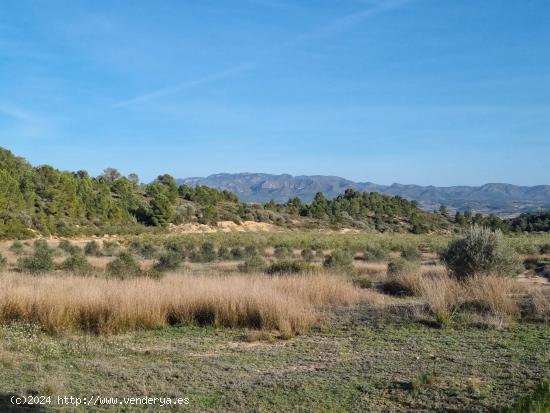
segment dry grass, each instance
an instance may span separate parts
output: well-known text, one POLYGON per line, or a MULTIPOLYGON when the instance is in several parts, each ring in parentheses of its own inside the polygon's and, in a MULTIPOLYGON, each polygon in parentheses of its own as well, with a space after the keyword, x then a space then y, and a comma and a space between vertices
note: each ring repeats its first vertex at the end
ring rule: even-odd
POLYGON ((215 263, 213 266, 215 270, 221 273, 239 272, 239 266, 241 263, 241 261, 220 261, 215 263))
POLYGON ((550 288, 534 284, 526 288, 529 300, 528 305, 529 312, 528 316, 533 319, 548 322, 550 321, 550 288))
POLYGON ((327 274, 281 277, 267 277, 263 275, 209 275, 171 274, 159 280, 144 278, 121 280, 94 278, 50 276, 6 275, 0 276, 0 322, 24 321, 36 323, 47 331, 72 330, 82 330, 100 333, 163 327, 172 324, 188 323, 232 327, 246 327, 270 330, 278 329, 282 334, 289 335, 305 331, 319 320, 321 307, 328 305, 347 305, 370 300, 374 302, 380 299, 374 292, 367 293, 353 286, 351 282, 340 277, 327 274))
POLYGON ((390 294, 397 295, 406 295, 421 296, 425 282, 443 277, 447 277, 447 271, 441 266, 425 266, 427 267, 422 267, 420 271, 399 273, 400 274, 391 274, 385 273, 381 276, 376 277, 376 281, 381 284, 382 290, 390 294))
POLYGON ((517 280, 513 278, 493 276, 481 276, 468 279, 464 285, 465 293, 465 299, 466 305, 470 304, 477 308, 480 312, 507 320, 517 319, 520 315, 520 309, 518 301, 518 295, 524 291, 523 287, 517 280))
POLYGON ((419 294, 429 306, 430 310, 436 319, 441 324, 446 324, 451 318, 454 313, 458 308, 462 301, 463 293, 463 286, 455 280, 446 275, 437 277, 421 277, 418 284, 419 294))
POLYGON ((87 256, 86 258, 89 263, 96 268, 104 270, 109 262, 113 261, 114 257, 103 257, 87 256))
MULTIPOLYGON (((519 302, 520 296, 525 293, 525 287, 515 279, 495 276, 474 277, 462 282, 445 275, 422 277, 419 286, 421 295, 438 321, 443 324, 449 321, 459 309, 468 309, 491 319, 497 319, 502 322, 508 322, 519 318, 521 314, 519 302)), ((538 304, 540 309, 542 304, 538 304)))
POLYGON ((387 262, 375 262, 355 261, 354 266, 360 273, 370 275, 374 275, 384 273, 387 269, 387 262))

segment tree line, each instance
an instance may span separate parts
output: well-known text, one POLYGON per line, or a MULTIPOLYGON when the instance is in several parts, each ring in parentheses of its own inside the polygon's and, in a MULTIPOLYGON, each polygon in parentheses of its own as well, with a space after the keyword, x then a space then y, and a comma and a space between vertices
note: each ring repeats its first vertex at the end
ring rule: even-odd
POLYGON ((297 218, 312 226, 350 226, 381 231, 405 231, 421 233, 477 224, 507 231, 549 231, 550 214, 525 214, 514 220, 502 220, 495 216, 485 217, 466 213, 450 218, 444 206, 434 214, 420 210, 417 203, 398 196, 361 192, 351 189, 333 199, 329 199, 322 193, 317 194, 311 203, 304 203, 298 198, 292 198, 284 203, 269 202, 264 205, 243 204, 234 193, 203 186, 178 185, 175 179, 168 174, 160 175, 152 183, 141 183, 136 173, 124 177, 115 168, 108 168, 100 175, 95 177, 82 170, 75 172, 61 171, 47 165, 33 167, 25 159, 16 156, 6 149, 0 148, 0 237, 6 238, 29 237, 36 233, 68 236, 85 233, 112 233, 139 232, 148 227, 162 227, 189 222, 212 224, 222 220, 240 221, 249 220, 292 226, 297 218))

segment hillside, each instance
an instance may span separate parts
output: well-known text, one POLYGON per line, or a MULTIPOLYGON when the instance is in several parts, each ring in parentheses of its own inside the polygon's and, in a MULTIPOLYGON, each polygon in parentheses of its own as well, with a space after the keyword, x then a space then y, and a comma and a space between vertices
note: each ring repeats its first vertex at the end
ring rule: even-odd
POLYGON ((242 201, 264 203, 272 199, 279 203, 296 196, 305 202, 311 202, 318 191, 332 198, 343 193, 348 187, 360 191, 378 192, 389 195, 398 196, 417 201, 422 209, 432 211, 442 204, 447 206, 451 211, 468 209, 485 215, 493 213, 501 217, 513 216, 525 212, 550 209, 550 185, 542 185, 530 187, 498 183, 491 183, 480 186, 459 186, 443 187, 395 184, 389 185, 379 185, 369 182, 354 182, 343 178, 331 176, 308 176, 274 175, 258 173, 241 173, 237 174, 217 174, 202 178, 186 178, 178 181, 192 186, 201 185, 227 190, 237 194, 242 201))
POLYGON ((263 222, 287 228, 331 229, 350 228, 396 232, 416 232, 449 231, 454 225, 446 215, 427 213, 419 209, 416 203, 397 196, 391 196, 347 190, 344 195, 332 198, 319 191, 308 205, 295 197, 284 203, 277 204, 272 202, 263 205, 244 203, 232 192, 203 186, 178 185, 171 175, 162 175, 149 184, 140 183, 136 175, 124 177, 115 169, 109 168, 100 176, 92 177, 85 171, 70 172, 58 170, 46 165, 34 167, 24 159, 13 155, 10 151, 0 148, 0 237, 7 238, 28 237, 36 234, 69 236, 81 234, 138 233, 146 230, 190 223, 196 223, 215 226, 219 221, 231 221, 238 223, 245 221, 263 222))

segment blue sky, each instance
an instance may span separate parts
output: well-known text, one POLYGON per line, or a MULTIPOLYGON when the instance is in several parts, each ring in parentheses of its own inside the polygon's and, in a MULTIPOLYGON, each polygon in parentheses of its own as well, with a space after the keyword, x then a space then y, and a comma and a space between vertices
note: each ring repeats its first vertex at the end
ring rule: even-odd
POLYGON ((136 172, 146 181, 165 171, 177 177, 200 176, 221 172, 256 172, 337 175, 360 181, 445 185, 507 182, 526 185, 550 184, 550 30, 548 1, 480 0, 244 0, 112 1, 3 0, 0 6, 0 144, 37 164, 47 163, 68 170, 85 169, 96 175, 106 166, 116 166, 124 173, 136 172))

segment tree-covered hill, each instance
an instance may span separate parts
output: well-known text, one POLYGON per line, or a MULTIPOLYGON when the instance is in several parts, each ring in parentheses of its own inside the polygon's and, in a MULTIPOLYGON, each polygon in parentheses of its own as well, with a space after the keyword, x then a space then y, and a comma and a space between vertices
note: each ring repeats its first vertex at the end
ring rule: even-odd
POLYGON ((121 176, 116 169, 109 168, 100 176, 92 177, 85 171, 70 172, 58 170, 46 165, 33 167, 24 159, 16 156, 6 149, 0 148, 0 237, 22 237, 43 234, 71 235, 140 232, 150 228, 193 222, 208 224, 229 220, 238 223, 244 220, 271 223, 285 227, 324 228, 355 227, 382 231, 419 232, 447 230, 452 227, 451 221, 443 214, 432 214, 421 211, 416 203, 397 196, 393 197, 374 193, 366 193, 350 190, 332 200, 327 198, 319 192, 310 204, 303 203, 296 197, 283 204, 268 203, 264 205, 242 203, 232 192, 201 186, 178 185, 171 175, 161 175, 154 182, 147 184, 140 183, 137 175, 121 176))
POLYGON ((509 221, 511 230, 516 231, 524 231, 531 232, 535 231, 540 232, 550 232, 550 211, 544 211, 538 212, 525 213, 509 221))
POLYGON ((475 213, 494 214, 502 218, 518 215, 519 213, 550 208, 550 185, 523 186, 501 183, 490 183, 480 186, 457 186, 443 187, 397 184, 381 185, 370 182, 356 182, 336 176, 292 176, 287 174, 277 175, 258 173, 240 173, 234 174, 220 173, 203 178, 197 177, 178 180, 178 182, 190 185, 206 185, 213 188, 230 190, 238 195, 241 200, 248 202, 267 202, 272 199, 278 202, 284 202, 290 198, 298 197, 304 202, 312 202, 316 193, 321 192, 327 197, 332 198, 344 193, 346 189, 354 189, 358 191, 376 192, 392 196, 398 195, 409 200, 416 200, 422 209, 432 211, 443 204, 453 212, 471 210, 475 213))

